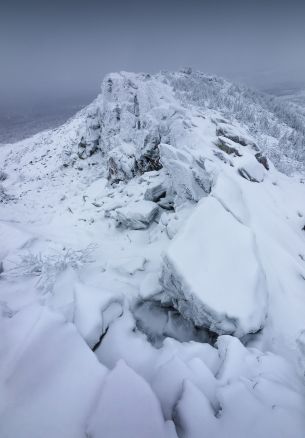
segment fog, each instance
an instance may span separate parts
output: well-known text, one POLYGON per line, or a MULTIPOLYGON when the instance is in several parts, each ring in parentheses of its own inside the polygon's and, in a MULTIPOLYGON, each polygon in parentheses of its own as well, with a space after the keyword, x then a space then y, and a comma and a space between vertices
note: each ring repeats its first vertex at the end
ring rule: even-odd
POLYGON ((97 93, 104 74, 111 71, 124 70, 156 72, 160 70, 174 70, 185 66, 244 82, 263 88, 273 87, 283 82, 294 82, 303 81, 305 70, 305 28, 304 23, 305 1, 216 1, 182 1, 178 0, 160 1, 84 1, 40 1, 36 0, 20 1, 11 0, 7 5, 1 4, 0 23, 0 50, 1 56, 0 85, 1 103, 14 108, 45 102, 55 106, 64 100, 90 101, 97 93))

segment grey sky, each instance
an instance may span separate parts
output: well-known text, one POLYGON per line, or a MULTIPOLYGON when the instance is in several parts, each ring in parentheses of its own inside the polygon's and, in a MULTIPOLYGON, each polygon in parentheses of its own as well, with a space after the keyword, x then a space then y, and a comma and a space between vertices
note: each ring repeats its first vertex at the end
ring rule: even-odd
POLYGON ((268 86, 283 80, 299 80, 305 77, 305 1, 273 1, 187 0, 115 1, 79 0, 69 1, 7 0, 2 0, 0 8, 0 95, 13 101, 24 99, 64 98, 73 95, 94 96, 98 91, 102 76, 109 71, 125 70, 154 72, 163 69, 176 69, 188 65, 204 71, 268 86))

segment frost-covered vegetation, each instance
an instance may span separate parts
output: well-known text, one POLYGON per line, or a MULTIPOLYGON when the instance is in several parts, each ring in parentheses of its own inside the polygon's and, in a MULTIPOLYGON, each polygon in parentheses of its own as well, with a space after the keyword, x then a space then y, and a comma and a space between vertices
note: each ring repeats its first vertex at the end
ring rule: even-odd
POLYGON ((176 74, 164 73, 179 96, 187 105, 191 102, 201 107, 213 109, 222 113, 227 118, 232 121, 236 120, 247 126, 252 134, 256 136, 261 147, 273 161, 280 170, 289 173, 298 170, 304 170, 305 156, 305 114, 299 107, 292 103, 284 102, 278 98, 243 86, 230 83, 223 79, 217 77, 205 75, 199 72, 194 72, 190 70, 186 73, 176 74))
POLYGON ((52 293, 54 285, 60 274, 69 268, 77 271, 86 264, 94 261, 92 254, 96 246, 91 244, 86 247, 87 248, 75 250, 70 248, 64 248, 61 250, 57 250, 47 254, 35 253, 28 251, 20 255, 18 262, 12 262, 13 266, 6 271, 4 275, 10 278, 38 277, 37 284, 38 289, 42 291, 42 293, 52 293))

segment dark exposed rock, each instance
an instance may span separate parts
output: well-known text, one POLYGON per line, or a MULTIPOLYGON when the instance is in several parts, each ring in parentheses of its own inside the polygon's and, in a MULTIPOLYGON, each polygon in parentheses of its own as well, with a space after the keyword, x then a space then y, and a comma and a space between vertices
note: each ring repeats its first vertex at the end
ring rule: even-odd
POLYGON ((129 179, 130 179, 130 177, 134 176, 136 172, 136 163, 135 159, 131 159, 132 161, 131 167, 124 168, 123 163, 118 159, 115 158, 117 157, 110 156, 107 163, 107 167, 108 171, 107 178, 110 183, 117 183, 120 181, 125 181, 129 179))
POLYGON ((112 93, 113 82, 111 78, 110 77, 107 81, 107 91, 110 93, 112 93))
POLYGON ((117 122, 119 122, 121 119, 121 110, 119 106, 117 104, 115 108, 115 113, 117 122))
POLYGON ((86 142, 83 137, 78 145, 78 151, 77 153, 79 158, 81 159, 85 159, 91 156, 98 150, 99 144, 99 139, 96 139, 89 142, 86 142))
POLYGON ((0 181, 4 181, 6 180, 8 176, 7 173, 1 170, 0 171, 0 181))
POLYGON ((245 169, 241 168, 239 169, 238 170, 239 174, 244 178, 252 182, 258 183, 261 181, 259 181, 249 174, 245 169))
POLYGON ((258 162, 264 166, 266 170, 269 170, 269 164, 267 158, 260 152, 259 152, 255 154, 255 158, 256 158, 258 162))
POLYGON ((234 166, 231 160, 227 159, 223 153, 217 150, 218 151, 214 150, 213 149, 213 153, 217 158, 225 163, 230 163, 228 164, 232 167, 234 167, 234 166))
POLYGON ((134 97, 134 108, 133 112, 136 117, 139 117, 140 114, 139 105, 138 99, 136 94, 134 97))
POLYGON ((144 146, 142 155, 136 160, 136 164, 138 173, 142 174, 146 172, 158 170, 162 169, 162 165, 160 160, 159 145, 161 141, 161 136, 157 133, 148 133, 144 140, 144 146))
POLYGON ((216 142, 217 147, 223 151, 224 152, 230 155, 233 154, 235 155, 233 156, 238 156, 238 157, 242 156, 236 148, 232 147, 229 143, 230 142, 225 141, 225 139, 221 137, 219 137, 217 143, 216 142))
POLYGON ((239 144, 243 146, 251 146, 255 151, 259 151, 259 149, 257 145, 249 138, 247 136, 235 131, 230 125, 222 124, 223 125, 218 125, 216 129, 216 135, 225 137, 234 142, 239 144))
POLYGON ((149 171, 159 170, 163 167, 160 161, 159 150, 157 146, 155 149, 148 150, 136 161, 138 173, 142 174, 149 171))

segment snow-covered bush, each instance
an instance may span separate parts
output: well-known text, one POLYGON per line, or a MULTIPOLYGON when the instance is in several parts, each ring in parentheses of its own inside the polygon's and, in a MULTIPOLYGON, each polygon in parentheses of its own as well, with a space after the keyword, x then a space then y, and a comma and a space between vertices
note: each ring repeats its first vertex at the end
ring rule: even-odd
POLYGON ((55 283, 59 275, 68 268, 71 268, 76 271, 86 264, 94 261, 92 254, 96 246, 91 244, 86 247, 87 248, 75 250, 70 248, 56 251, 50 254, 35 253, 29 252, 20 256, 20 262, 3 274, 9 277, 38 276, 37 287, 44 293, 52 292, 55 283))

